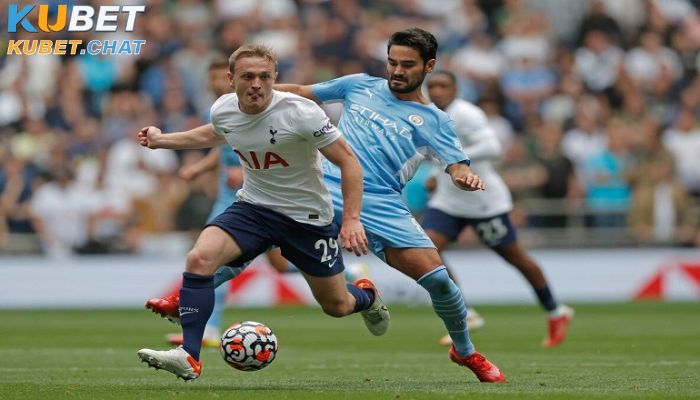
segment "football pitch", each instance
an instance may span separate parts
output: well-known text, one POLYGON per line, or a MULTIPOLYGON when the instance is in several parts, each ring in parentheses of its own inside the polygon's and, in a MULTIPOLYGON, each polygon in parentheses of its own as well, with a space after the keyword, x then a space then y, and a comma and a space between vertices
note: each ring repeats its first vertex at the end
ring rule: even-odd
POLYGON ((577 313, 567 342, 558 349, 543 349, 539 345, 544 335, 544 315, 534 306, 486 306, 478 308, 487 320, 485 327, 472 335, 477 347, 502 369, 510 382, 499 385, 479 383, 471 372, 448 361, 447 349, 437 345, 443 326, 429 307, 392 307, 392 326, 384 337, 373 337, 367 332, 359 315, 337 320, 326 316, 316 308, 227 309, 224 321, 256 320, 271 326, 281 344, 275 362, 260 372, 239 372, 227 366, 214 348, 203 350, 203 375, 194 382, 183 382, 167 372, 151 370, 137 360, 136 351, 142 347, 165 349, 164 336, 176 327, 144 310, 114 310, 0 311, 0 399, 359 399, 608 399, 631 398, 685 399, 700 398, 700 303, 637 303, 610 305, 575 305, 577 313))

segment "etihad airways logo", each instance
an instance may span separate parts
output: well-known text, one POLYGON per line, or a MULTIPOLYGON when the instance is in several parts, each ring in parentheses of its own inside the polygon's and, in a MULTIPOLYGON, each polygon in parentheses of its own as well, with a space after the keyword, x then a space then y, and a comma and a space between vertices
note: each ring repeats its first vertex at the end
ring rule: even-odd
POLYGON ((380 126, 385 133, 389 135, 398 135, 407 139, 412 139, 412 129, 369 108, 355 103, 353 103, 349 109, 357 114, 356 115, 361 116, 364 120, 358 120, 356 121, 366 126, 370 126, 370 121, 380 126))

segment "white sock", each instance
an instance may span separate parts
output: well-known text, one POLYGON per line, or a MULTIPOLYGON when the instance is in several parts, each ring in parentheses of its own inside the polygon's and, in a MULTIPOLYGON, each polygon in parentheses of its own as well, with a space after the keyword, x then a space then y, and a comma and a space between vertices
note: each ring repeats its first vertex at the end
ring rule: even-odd
POLYGON ((548 317, 551 319, 555 319, 560 317, 564 315, 565 313, 565 309, 561 304, 559 305, 558 305, 556 309, 552 311, 548 312, 548 317))

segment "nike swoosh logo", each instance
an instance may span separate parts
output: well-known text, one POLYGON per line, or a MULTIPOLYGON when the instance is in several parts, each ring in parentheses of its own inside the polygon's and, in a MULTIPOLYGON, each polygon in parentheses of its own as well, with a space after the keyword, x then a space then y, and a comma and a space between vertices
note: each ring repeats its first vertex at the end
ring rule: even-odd
POLYGON ((333 266, 337 261, 337 259, 336 259, 331 262, 329 262, 328 267, 330 268, 334 267, 333 266))
POLYGON ((180 312, 180 316, 191 314, 192 314, 196 313, 192 311, 187 311, 185 312, 180 312))
POLYGON ((196 375, 201 375, 201 370, 202 366, 201 362, 196 361, 192 356, 188 355, 187 357, 187 361, 190 366, 191 366, 193 370, 196 375))

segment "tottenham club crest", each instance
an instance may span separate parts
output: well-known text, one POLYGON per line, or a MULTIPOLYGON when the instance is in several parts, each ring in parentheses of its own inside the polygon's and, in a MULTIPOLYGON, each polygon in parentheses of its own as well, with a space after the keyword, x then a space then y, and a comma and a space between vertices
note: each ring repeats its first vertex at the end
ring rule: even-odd
POLYGON ((275 144, 276 143, 275 134, 277 134, 277 130, 275 130, 271 125, 269 131, 269 132, 271 136, 270 141, 271 144, 275 144))
POLYGON ((414 114, 412 114, 408 116, 409 121, 415 125, 416 126, 422 126, 424 122, 423 118, 421 116, 414 114))

